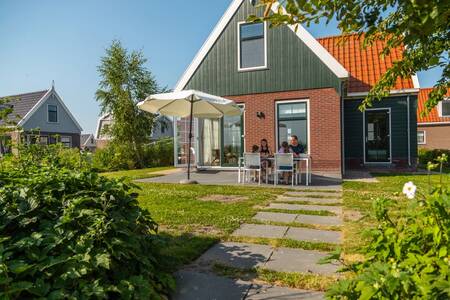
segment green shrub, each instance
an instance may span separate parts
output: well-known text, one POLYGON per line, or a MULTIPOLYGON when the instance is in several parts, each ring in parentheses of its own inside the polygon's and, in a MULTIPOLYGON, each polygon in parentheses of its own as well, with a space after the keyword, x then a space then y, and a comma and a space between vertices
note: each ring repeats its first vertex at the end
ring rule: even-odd
MULTIPOLYGON (((428 150, 430 149, 419 149, 419 163, 420 165, 425 167, 428 163, 429 162, 434 161, 440 156, 442 156, 442 154, 446 154, 449 158, 450 156, 450 150, 440 149, 428 150)), ((445 168, 449 168, 450 167, 450 163, 448 162, 447 162, 443 164, 445 168)))
POLYGON ((168 138, 166 139, 162 139, 151 144, 145 147, 145 162, 147 167, 157 167, 172 166, 174 163, 174 144, 172 138, 168 138))
POLYGON ((76 172, 59 166, 46 159, 36 166, 31 160, 24 169, 20 164, 5 171, 0 171, 0 299, 28 299, 32 298, 65 299, 161 299, 173 286, 173 278, 159 269, 156 245, 156 236, 157 226, 147 211, 140 208, 135 195, 131 191, 132 186, 121 181, 111 180, 88 171, 76 172))
MULTIPOLYGON (((410 200, 408 209, 400 216, 392 217, 389 213, 390 200, 384 199, 379 199, 374 203, 374 207, 379 226, 370 232, 371 236, 371 242, 365 249, 366 261, 347 266, 346 270, 354 272, 355 276, 350 279, 341 281, 331 288, 327 293, 328 298, 333 299, 450 299, 450 194, 448 187, 440 185, 424 195, 417 197, 416 188, 412 183, 407 183, 404 192, 410 200)), ((439 159, 441 164, 446 160, 444 156, 439 159)))

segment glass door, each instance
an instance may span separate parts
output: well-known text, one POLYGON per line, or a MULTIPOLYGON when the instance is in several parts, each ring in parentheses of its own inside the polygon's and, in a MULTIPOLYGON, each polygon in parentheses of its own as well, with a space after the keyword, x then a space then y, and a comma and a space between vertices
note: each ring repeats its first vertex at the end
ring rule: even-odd
POLYGON ((199 134, 200 138, 199 149, 199 166, 208 166, 212 167, 221 165, 220 135, 220 127, 221 123, 220 119, 199 119, 199 134))
POLYGON ((381 109, 377 110, 369 110, 365 112, 365 117, 366 121, 365 124, 366 162, 371 163, 389 163, 391 160, 391 153, 390 146, 391 148, 390 133, 390 113, 389 109, 381 109))
POLYGON ((223 119, 223 149, 222 166, 227 167, 237 167, 238 165, 239 157, 241 157, 243 152, 243 115, 239 116, 225 116, 223 119))

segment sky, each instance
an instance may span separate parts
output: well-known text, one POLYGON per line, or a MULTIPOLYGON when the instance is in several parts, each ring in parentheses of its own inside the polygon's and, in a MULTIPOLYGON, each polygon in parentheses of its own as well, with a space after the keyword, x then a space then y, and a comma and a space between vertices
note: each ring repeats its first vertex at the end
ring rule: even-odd
MULTIPOLYGON (((176 83, 229 5, 232 0, 170 0, 135 0, 131 1, 107 0, 74 0, 70 1, 50 0, 0 0, 0 95, 3 96, 48 89, 55 80, 55 88, 82 127, 85 133, 94 133, 100 111, 99 105, 95 98, 99 80, 97 69, 101 58, 113 39, 120 40, 128 50, 142 50, 148 61, 147 66, 152 72, 160 86, 174 87, 176 83)), ((320 24, 308 29, 316 37, 339 34, 335 22, 327 26, 320 24)), ((418 74, 421 86, 432 86, 440 76, 439 69, 418 74)))

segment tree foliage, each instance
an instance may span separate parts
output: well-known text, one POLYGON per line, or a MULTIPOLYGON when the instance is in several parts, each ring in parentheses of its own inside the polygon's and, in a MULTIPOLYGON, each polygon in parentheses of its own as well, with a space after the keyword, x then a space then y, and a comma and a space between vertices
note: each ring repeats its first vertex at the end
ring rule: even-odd
POLYGON ((112 114, 114 122, 106 129, 106 133, 112 137, 111 143, 112 147, 119 147, 129 155, 131 153, 136 167, 143 167, 143 145, 149 142, 151 132, 155 119, 154 115, 143 111, 137 108, 136 104, 140 101, 144 100, 148 95, 156 93, 159 89, 156 81, 149 70, 145 66, 147 60, 141 51, 133 51, 130 53, 123 47, 119 41, 113 41, 111 45, 106 51, 106 55, 101 59, 101 63, 98 69, 101 79, 96 95, 96 99, 100 102, 102 113, 107 113, 112 114))
POLYGON ((408 78, 420 71, 428 70, 437 67, 443 68, 443 72, 441 77, 430 94, 426 107, 428 112, 440 102, 450 87, 450 66, 449 61, 450 39, 450 0, 409 0, 405 1, 395 0, 338 0, 334 1, 322 0, 286 0, 282 1, 272 0, 259 0, 259 5, 266 7, 264 17, 249 16, 249 20, 256 21, 267 20, 274 26, 285 24, 295 25, 300 24, 310 25, 324 20, 328 23, 335 18, 343 35, 357 33, 364 36, 364 46, 369 46, 376 40, 386 40, 385 46, 382 53, 387 56, 393 48, 404 46, 403 59, 394 63, 371 90, 369 94, 362 104, 361 109, 372 106, 373 101, 380 100, 388 94, 398 78, 408 78), (277 5, 278 1, 283 5, 277 5))

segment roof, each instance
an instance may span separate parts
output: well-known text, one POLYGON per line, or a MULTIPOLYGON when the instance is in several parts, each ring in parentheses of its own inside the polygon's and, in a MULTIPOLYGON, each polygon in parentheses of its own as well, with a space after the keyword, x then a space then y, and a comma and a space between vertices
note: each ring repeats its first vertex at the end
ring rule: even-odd
POLYGON ((12 101, 8 103, 13 106, 14 112, 10 115, 10 119, 18 122, 26 116, 28 112, 30 112, 38 103, 48 92, 48 90, 39 91, 15 95, 7 96, 0 98, 11 98, 12 101), (16 115, 20 115, 20 119, 16 120, 16 115))
MULTIPOLYGON (((434 89, 432 88, 422 88, 419 93, 418 100, 418 109, 417 113, 418 123, 437 123, 446 122, 444 123, 450 122, 450 117, 444 117, 446 118, 439 117, 438 107, 436 107, 429 113, 426 116, 422 117, 422 112, 425 111, 425 104, 428 99, 428 97, 429 93, 434 89)), ((450 89, 449 89, 446 95, 446 96, 450 97, 450 89)))
MULTIPOLYGON (((229 7, 211 33, 195 57, 178 82, 174 90, 176 91, 180 91, 184 89, 201 64, 224 31, 245 0, 233 0, 229 7)), ((288 26, 306 46, 312 50, 324 64, 328 66, 333 73, 339 78, 344 79, 348 78, 349 73, 341 63, 326 50, 304 27, 299 24, 298 26, 288 25, 288 26)), ((278 11, 278 3, 272 6, 272 11, 278 11)))
MULTIPOLYGON (((329 37, 317 38, 318 42, 322 45, 349 71, 350 75, 348 83, 348 93, 363 93, 368 92, 388 69, 393 66, 393 63, 402 59, 403 51, 403 47, 398 47, 392 50, 389 55, 382 57, 381 53, 385 45, 385 41, 379 40, 374 42, 373 45, 363 48, 363 41, 364 37, 357 34, 350 34, 343 40, 342 35, 329 37)), ((392 90, 409 90, 419 88, 417 78, 414 77, 405 79, 398 78, 392 90)))
POLYGON ((89 139, 94 138, 93 134, 82 134, 80 137, 80 142, 83 147, 85 145, 91 140, 89 139))

